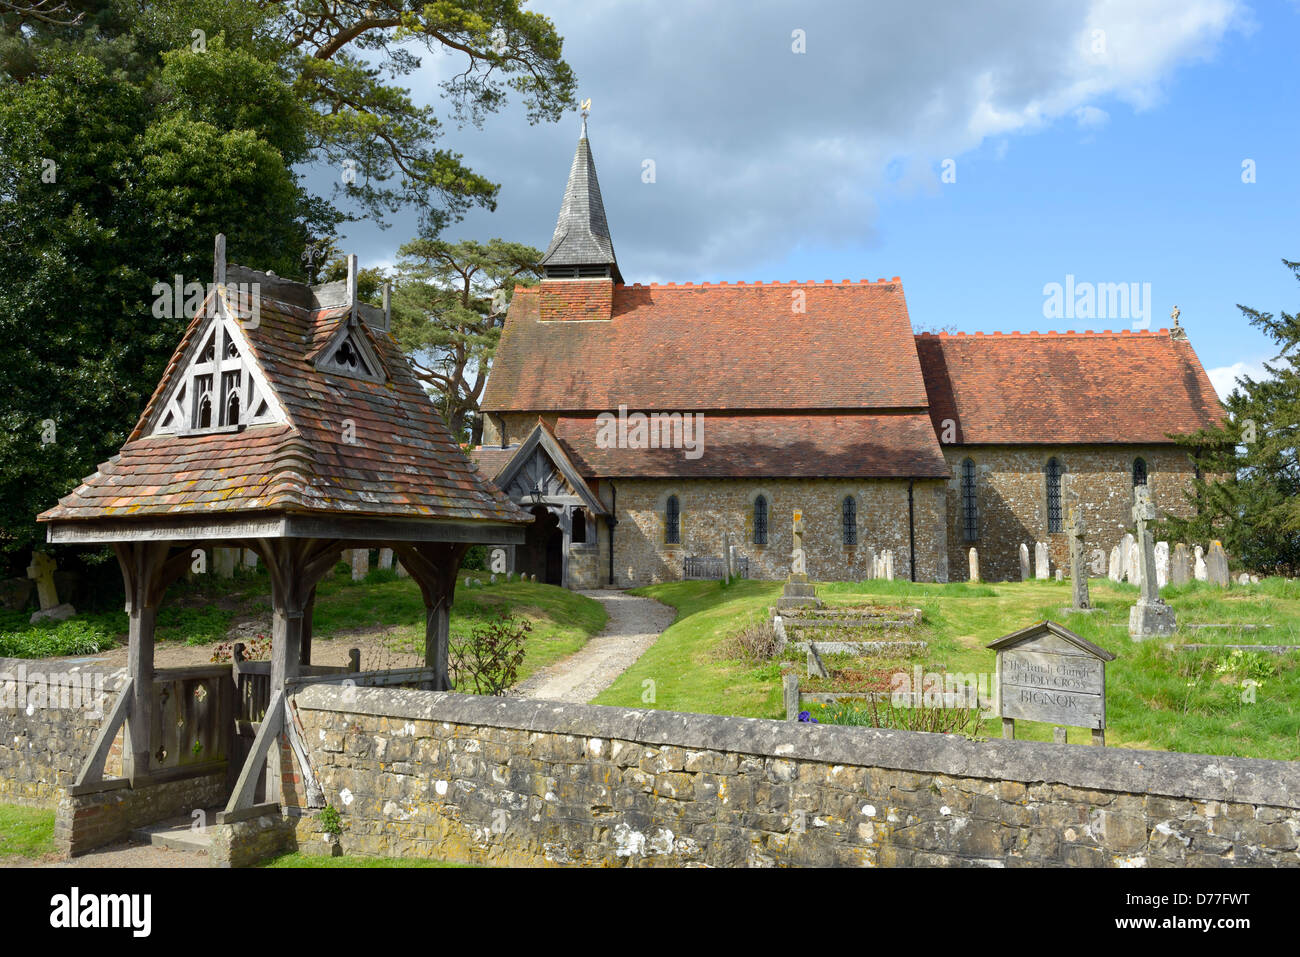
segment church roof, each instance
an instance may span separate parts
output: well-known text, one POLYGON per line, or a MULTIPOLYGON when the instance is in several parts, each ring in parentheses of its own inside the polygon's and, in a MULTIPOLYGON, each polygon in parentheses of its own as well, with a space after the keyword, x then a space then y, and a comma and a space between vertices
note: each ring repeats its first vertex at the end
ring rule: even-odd
POLYGON ((540 262, 544 266, 609 265, 616 280, 620 279, 609 228, 588 138, 584 118, 581 136, 577 146, 553 237, 540 262))
POLYGON ((687 478, 785 477, 796 478, 949 478, 951 474, 925 412, 884 414, 867 412, 854 414, 703 414, 698 457, 689 458, 684 448, 603 448, 595 416, 558 417, 554 431, 582 475, 589 477, 687 478))
POLYGON ((835 409, 925 409, 927 399, 901 282, 893 281, 804 283, 614 286, 612 318, 598 321, 540 321, 539 300, 547 284, 515 290, 483 401, 485 411, 616 412, 620 403, 633 410, 693 411, 835 409))
POLYGON ((379 359, 371 379, 322 370, 312 359, 347 326, 353 306, 328 297, 329 286, 311 287, 231 265, 228 282, 261 282, 260 318, 239 323, 254 363, 284 412, 283 421, 242 426, 237 430, 188 434, 160 434, 154 429, 173 378, 182 374, 184 360, 213 321, 205 307, 190 324, 147 408, 122 450, 39 518, 44 521, 276 512, 512 523, 530 519, 474 468, 452 438, 392 337, 371 327, 383 313, 363 304, 360 319, 352 330, 360 346, 379 359))
POLYGON ((916 337, 935 429, 942 435, 947 421, 954 423, 956 444, 1056 444, 1169 443, 1169 433, 1186 434, 1220 423, 1225 413, 1211 382, 1186 337, 1165 330, 1082 333, 923 334, 916 337))

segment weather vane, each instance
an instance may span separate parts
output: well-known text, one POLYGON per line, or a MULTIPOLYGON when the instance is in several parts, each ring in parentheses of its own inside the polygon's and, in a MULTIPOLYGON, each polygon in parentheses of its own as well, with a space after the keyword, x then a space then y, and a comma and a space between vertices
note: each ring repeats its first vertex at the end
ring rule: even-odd
POLYGON ((306 266, 308 275, 308 280, 309 284, 313 283, 315 278, 315 272, 314 268, 315 260, 323 255, 322 251, 318 248, 314 242, 308 242, 303 252, 301 257, 306 266))

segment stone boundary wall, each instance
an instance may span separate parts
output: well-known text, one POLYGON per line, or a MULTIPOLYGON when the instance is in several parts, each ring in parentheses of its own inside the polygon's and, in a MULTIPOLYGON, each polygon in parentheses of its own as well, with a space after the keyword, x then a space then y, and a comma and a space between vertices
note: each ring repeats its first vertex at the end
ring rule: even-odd
MULTIPOLYGON (((1099 866, 1300 865, 1300 763, 1002 740, 979 742, 944 735, 401 690, 315 685, 293 697, 307 737, 311 767, 344 822, 340 843, 345 853, 429 857, 474 863, 517 865, 673 866, 874 865, 1099 866)), ((286 809, 296 820, 298 846, 321 842, 313 811, 286 809)))
MULTIPOLYGON (((68 787, 73 784, 107 712, 116 700, 118 687, 125 678, 125 671, 93 663, 74 663, 60 660, 0 658, 0 802, 49 807, 56 807, 68 787), (106 692, 102 704, 87 707, 84 693, 88 687, 92 694, 98 686, 106 692), (60 680, 44 682, 50 693, 42 696, 34 679, 38 675, 45 679, 56 674, 60 680), (73 678, 82 683, 77 689, 68 686, 73 678)), ((105 766, 105 777, 121 774, 121 731, 105 766)))

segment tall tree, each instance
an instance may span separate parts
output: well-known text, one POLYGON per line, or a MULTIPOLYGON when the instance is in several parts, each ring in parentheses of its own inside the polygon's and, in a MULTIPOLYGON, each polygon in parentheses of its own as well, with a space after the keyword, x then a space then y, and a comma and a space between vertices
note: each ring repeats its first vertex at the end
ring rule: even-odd
POLYGON ((477 445, 483 436, 480 401, 514 286, 534 284, 539 277, 540 250, 495 238, 485 244, 474 241, 448 242, 424 235, 401 246, 396 288, 393 295, 395 336, 411 357, 417 374, 437 396, 444 417, 453 435, 477 445))
MULTIPOLYGON (((1162 533, 1191 542, 1217 538, 1250 569, 1293 576, 1300 572, 1300 312, 1274 314, 1239 305, 1240 311, 1278 345, 1278 355, 1264 366, 1268 377, 1257 380, 1243 375, 1225 403, 1229 416, 1222 426, 1179 439, 1191 452, 1199 473, 1188 493, 1196 514, 1190 519, 1168 518, 1162 533)), ((1300 262, 1282 261, 1300 281, 1300 262)))

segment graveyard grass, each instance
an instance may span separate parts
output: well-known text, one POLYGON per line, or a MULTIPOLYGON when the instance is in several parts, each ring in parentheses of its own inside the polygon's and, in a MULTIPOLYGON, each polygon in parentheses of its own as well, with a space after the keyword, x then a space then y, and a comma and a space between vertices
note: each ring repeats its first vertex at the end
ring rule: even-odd
POLYGON ((0 803, 0 860, 7 858, 20 858, 30 861, 43 859, 55 853, 54 835, 55 813, 52 809, 36 808, 0 803))
MULTIPOLYGON (((1107 744, 1111 746, 1294 760, 1300 753, 1300 687, 1300 654, 1233 654, 1226 649, 1201 652, 1168 650, 1169 638, 1132 642, 1127 631, 1128 611, 1139 595, 1135 586, 1091 579, 1091 603, 1100 610, 1090 615, 1061 614, 1070 601, 1070 582, 914 584, 897 580, 818 584, 818 593, 828 607, 873 602, 921 607, 924 617, 921 627, 897 637, 917 637, 930 643, 923 657, 863 659, 869 667, 909 672, 919 663, 925 672, 993 673, 996 655, 985 644, 1047 617, 1119 656, 1107 666, 1107 744)), ((739 658, 730 639, 745 622, 765 617, 781 592, 782 582, 739 581, 727 586, 715 581, 670 582, 635 591, 676 607, 677 619, 654 646, 594 702, 600 704, 773 718, 784 718, 780 689, 781 660, 746 661, 739 658)), ((1268 578, 1257 585, 1220 589, 1202 582, 1162 589, 1160 596, 1175 608, 1180 628, 1173 643, 1227 644, 1300 644, 1300 583, 1268 578), (1272 624, 1254 631, 1237 628, 1188 630, 1183 626, 1194 624, 1272 624)), ((1051 740, 1051 726, 1018 720, 1018 739, 1051 740)), ((1089 744, 1088 729, 1071 728, 1068 741, 1089 744)), ((1000 721, 985 722, 984 735, 1001 737, 1000 721)), ((786 658, 804 674, 803 654, 788 651, 786 658)))
MULTIPOLYGON (((461 574, 451 615, 452 641, 466 637, 473 629, 494 619, 501 611, 526 619, 531 627, 520 679, 575 651, 603 629, 608 616, 600 602, 566 589, 518 580, 477 587, 466 586, 465 577, 487 577, 484 572, 461 574)), ((314 642, 345 641, 356 634, 382 632, 385 645, 395 651, 418 652, 423 649, 425 612, 419 587, 411 578, 400 578, 391 570, 373 569, 364 581, 352 582, 348 565, 342 563, 318 585, 313 622, 314 642)), ((253 616, 267 617, 266 635, 270 633, 269 581, 264 570, 239 570, 231 580, 208 575, 197 583, 177 582, 169 591, 158 613, 157 640, 203 645, 224 641, 233 622, 253 616)), ((47 657, 91 654, 125 642, 127 619, 122 610, 84 614, 63 622, 28 625, 29 612, 0 612, 0 657, 47 657)), ((388 668, 389 662, 362 661, 363 668, 388 668)))

